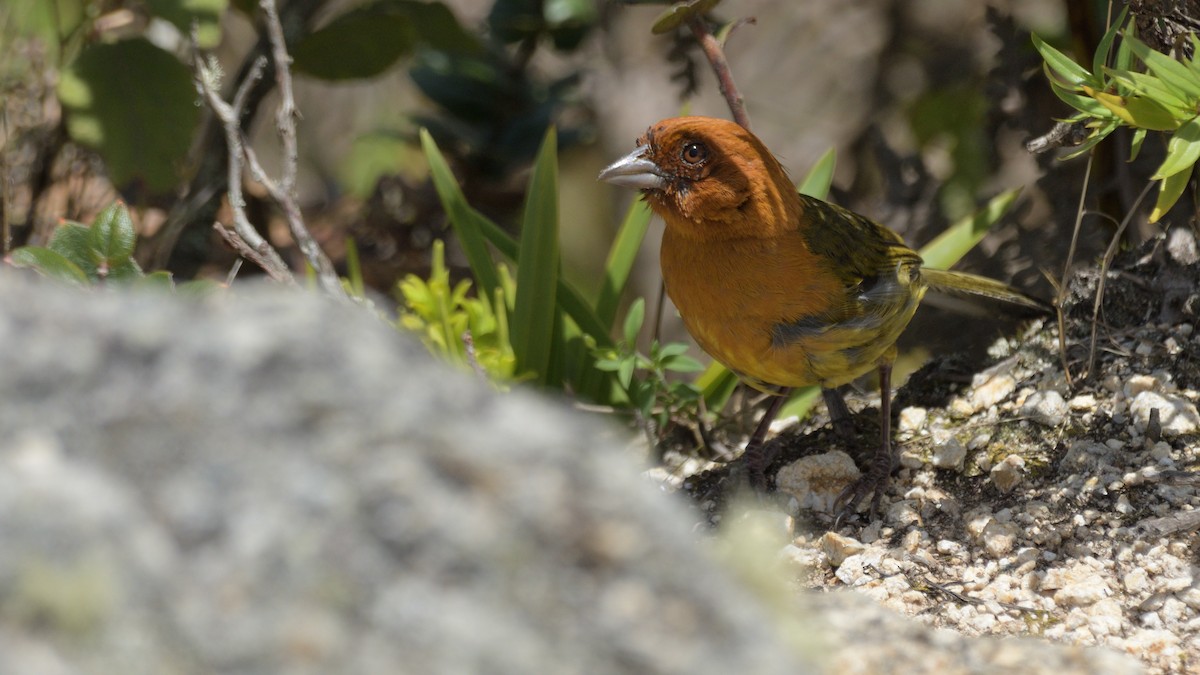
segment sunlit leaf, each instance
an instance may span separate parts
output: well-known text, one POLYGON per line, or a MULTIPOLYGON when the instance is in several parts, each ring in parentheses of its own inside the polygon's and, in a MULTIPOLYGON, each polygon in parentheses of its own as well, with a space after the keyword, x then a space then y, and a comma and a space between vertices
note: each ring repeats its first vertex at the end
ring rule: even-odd
POLYGON ((1188 67, 1176 60, 1151 48, 1147 45, 1132 37, 1125 37, 1132 51, 1147 65, 1148 69, 1179 96, 1185 100, 1191 102, 1200 101, 1200 74, 1191 71, 1188 67))
POLYGON ((710 12, 721 0, 690 0, 690 1, 677 4, 667 10, 656 19, 652 26, 652 34, 662 34, 673 31, 693 15, 702 16, 710 12))
POLYGON ((836 151, 831 147, 815 162, 797 188, 799 193, 819 199, 826 199, 831 186, 836 165, 836 151))
POLYGON ((1181 127, 1172 137, 1168 145, 1167 154, 1162 164, 1150 178, 1154 179, 1164 179, 1188 168, 1195 164, 1200 157, 1200 118, 1193 118, 1181 127))
POLYGON ((648 205, 640 199, 635 199, 620 227, 609 251, 604 270, 604 279, 596 305, 595 314, 601 323, 611 326, 614 321, 618 304, 643 241, 652 215, 648 205))
POLYGON ((938 269, 948 269, 956 263, 984 237, 990 229, 1009 209, 1020 194, 1021 188, 1016 188, 1005 191, 994 197, 982 208, 951 226, 919 251, 925 266, 938 269))
POLYGON ((552 127, 547 133, 532 171, 522 223, 515 298, 511 326, 513 347, 520 371, 535 373, 542 384, 551 384, 548 373, 556 320, 556 294, 560 265, 558 234, 557 145, 555 132, 552 127))
POLYGON ((1194 165, 1190 165, 1181 171, 1163 179, 1155 206, 1148 219, 1150 223, 1155 223, 1173 207, 1184 192, 1193 172, 1194 165))
POLYGON ((1032 38, 1035 47, 1042 56, 1046 64, 1051 68, 1057 76, 1069 84, 1078 86, 1086 84, 1094 86, 1100 85, 1087 70, 1034 34, 1032 38))
POLYGON ((17 267, 23 267, 32 269, 48 277, 81 286, 88 284, 88 276, 80 267, 68 259, 62 254, 47 248, 39 247, 21 247, 12 251, 9 257, 10 261, 17 267))
POLYGON ((1179 127, 1179 121, 1167 109, 1148 97, 1136 96, 1123 97, 1094 90, 1086 86, 1083 90, 1120 119, 1131 126, 1160 131, 1171 131, 1179 127))

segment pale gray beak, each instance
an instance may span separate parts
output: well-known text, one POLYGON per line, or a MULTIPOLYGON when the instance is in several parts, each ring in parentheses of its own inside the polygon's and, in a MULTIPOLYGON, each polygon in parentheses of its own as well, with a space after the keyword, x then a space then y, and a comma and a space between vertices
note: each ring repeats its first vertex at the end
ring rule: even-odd
POLYGON ((666 184, 666 178, 662 175, 658 166, 652 161, 642 158, 648 147, 644 145, 605 168, 598 176, 599 180, 626 187, 641 189, 662 189, 666 184))

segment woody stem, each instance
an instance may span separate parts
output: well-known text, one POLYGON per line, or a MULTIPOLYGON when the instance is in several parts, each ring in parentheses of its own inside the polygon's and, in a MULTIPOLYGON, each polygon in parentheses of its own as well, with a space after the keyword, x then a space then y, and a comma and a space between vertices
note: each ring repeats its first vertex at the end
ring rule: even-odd
POLYGON ((717 77, 719 89, 726 100, 732 113, 735 122, 744 128, 750 130, 750 121, 745 108, 744 100, 735 84, 721 44, 712 33, 703 17, 692 14, 687 22, 717 77))

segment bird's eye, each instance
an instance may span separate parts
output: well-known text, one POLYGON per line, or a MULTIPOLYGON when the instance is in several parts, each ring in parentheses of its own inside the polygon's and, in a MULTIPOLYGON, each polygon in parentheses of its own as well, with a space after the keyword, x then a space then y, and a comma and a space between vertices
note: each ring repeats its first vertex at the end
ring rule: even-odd
POLYGON ((684 162, 693 165, 698 164, 707 158, 708 150, 704 144, 697 142, 689 142, 683 146, 681 157, 684 162))

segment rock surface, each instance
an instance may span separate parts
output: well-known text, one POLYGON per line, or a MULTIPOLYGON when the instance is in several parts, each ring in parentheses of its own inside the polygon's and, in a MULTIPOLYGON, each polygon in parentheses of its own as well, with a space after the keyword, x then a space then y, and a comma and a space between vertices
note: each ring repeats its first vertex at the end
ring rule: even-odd
POLYGON ((654 489, 599 423, 522 391, 501 396, 479 382, 433 363, 423 350, 360 308, 339 307, 306 295, 249 288, 195 302, 166 296, 67 291, 0 276, 0 430, 0 673, 639 673, 805 673, 813 669, 772 630, 770 615, 704 552, 678 505, 654 489))
MULTIPOLYGON (((861 598, 778 593, 779 581, 756 600, 740 576, 717 564, 684 510, 645 481, 605 426, 521 391, 500 395, 466 376, 447 371, 365 311, 282 291, 242 289, 198 302, 163 296, 70 291, 0 275, 0 426, 5 432, 0 459, 0 672, 33 675, 65 673, 727 673, 1003 673, 1022 663, 1027 673, 1131 673, 1138 668, 1116 652, 1052 645, 1043 641, 974 639, 930 629, 861 598)), ((841 541, 842 568, 869 583, 882 556, 853 541, 841 541)))

